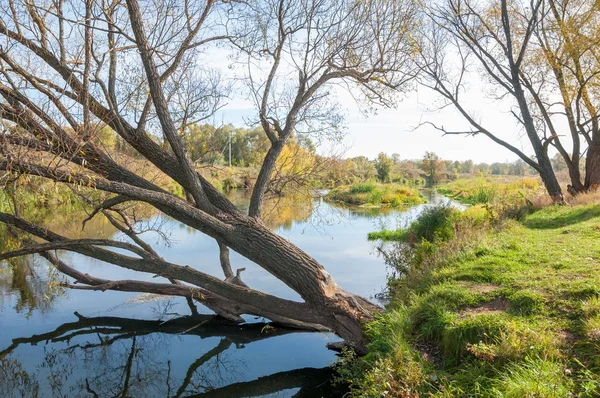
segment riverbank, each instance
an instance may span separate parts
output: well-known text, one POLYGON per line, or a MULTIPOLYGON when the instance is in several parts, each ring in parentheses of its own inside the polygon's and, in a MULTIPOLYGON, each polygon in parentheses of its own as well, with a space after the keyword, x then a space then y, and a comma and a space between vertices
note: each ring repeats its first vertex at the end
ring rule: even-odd
POLYGON ((551 206, 524 217, 520 221, 507 220, 462 228, 457 224, 452 238, 417 241, 410 255, 403 244, 387 249, 387 259, 401 277, 390 281, 392 300, 387 312, 366 327, 372 340, 370 354, 354 362, 349 354, 340 370, 340 378, 351 384, 353 396, 384 396, 407 397, 423 396, 458 397, 539 397, 598 396, 600 392, 600 204, 571 206, 551 206))

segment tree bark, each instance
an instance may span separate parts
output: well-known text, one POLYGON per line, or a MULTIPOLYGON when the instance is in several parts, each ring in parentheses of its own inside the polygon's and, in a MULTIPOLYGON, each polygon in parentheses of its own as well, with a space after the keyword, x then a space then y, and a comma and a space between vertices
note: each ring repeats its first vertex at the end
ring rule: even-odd
POLYGON ((249 210, 249 214, 251 217, 260 218, 261 216, 265 193, 271 180, 271 176, 275 167, 277 159, 283 150, 285 143, 284 139, 280 138, 272 143, 271 147, 267 153, 254 186, 251 198, 249 210))
POLYGON ((549 195, 555 203, 564 203, 564 196, 562 192, 562 189, 557 179, 553 169, 550 161, 547 156, 546 156, 539 160, 540 168, 540 176, 545 187, 549 195))
MULTIPOLYGON (((548 193, 554 202, 560 203, 564 202, 564 197, 559 183, 557 179, 548 156, 547 148, 543 145, 537 131, 521 81, 520 70, 522 58, 514 59, 513 48, 513 40, 510 23, 510 18, 506 0, 501 0, 502 17, 502 21, 506 43, 506 54, 508 61, 510 72, 510 79, 514 92, 514 96, 517 101, 522 117, 522 123, 533 148, 539 167, 539 172, 544 185, 548 193)), ((519 53, 522 55, 527 47, 527 40, 525 40, 519 53)))
POLYGON ((581 181, 581 173, 578 165, 571 161, 566 162, 568 171, 571 183, 570 187, 569 192, 576 195, 582 193, 586 191, 585 185, 581 181))
POLYGON ((590 144, 587 155, 586 160, 586 167, 585 190, 588 191, 593 191, 597 190, 600 186, 600 139, 596 139, 590 144))

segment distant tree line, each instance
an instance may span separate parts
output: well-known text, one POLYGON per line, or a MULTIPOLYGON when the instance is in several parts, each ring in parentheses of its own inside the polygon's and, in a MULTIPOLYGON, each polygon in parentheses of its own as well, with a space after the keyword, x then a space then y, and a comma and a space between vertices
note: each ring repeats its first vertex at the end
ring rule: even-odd
MULTIPOLYGON (((421 159, 403 159, 396 153, 390 155, 381 152, 372 160, 364 156, 344 159, 316 155, 315 145, 307 137, 291 137, 286 153, 303 152, 302 173, 306 174, 304 183, 310 186, 328 187, 349 184, 360 181, 375 180, 386 183, 391 182, 418 185, 435 185, 441 181, 457 179, 461 176, 509 175, 518 176, 536 175, 537 171, 520 158, 511 162, 475 163, 471 160, 444 160, 432 152, 426 152, 421 159), (315 164, 309 167, 307 160, 315 164)), ((205 123, 190 125, 183 134, 183 140, 191 160, 198 165, 228 165, 231 146, 231 165, 237 167, 259 167, 269 147, 269 141, 261 127, 251 128, 237 127, 231 124, 218 127, 205 123)), ((105 146, 117 151, 127 153, 128 147, 116 140, 110 129, 106 128, 107 134, 98 133, 98 137, 105 146)), ((561 155, 557 153, 550 159, 554 172, 559 173, 569 169, 561 155)), ((288 180, 298 166, 290 167, 288 159, 279 163, 286 165, 288 180)), ((585 165, 585 157, 580 161, 585 165)))
MULTIPOLYGON (((426 152, 422 159, 401 159, 399 154, 388 155, 382 152, 376 158, 371 160, 363 156, 340 160, 336 161, 336 166, 328 170, 326 179, 333 185, 340 185, 367 180, 377 180, 381 182, 392 182, 419 185, 434 185, 444 180, 452 180, 464 176, 508 175, 517 176, 535 175, 537 171, 520 159, 510 162, 475 163, 471 160, 458 161, 444 160, 432 152, 426 152)), ((556 155, 552 160, 555 171, 559 172, 566 169, 566 165, 560 156, 556 155)))
POLYGON ((191 160, 196 163, 213 164, 228 164, 229 158, 229 142, 231 139, 231 165, 243 167, 252 166, 260 166, 261 162, 269 147, 269 141, 262 128, 256 128, 252 129, 235 127, 229 124, 220 127, 216 127, 209 124, 195 124, 186 129, 183 138, 191 160))
MULTIPOLYGON (((328 187, 353 183, 360 181, 372 180, 420 185, 435 185, 441 181, 455 179, 462 175, 509 175, 518 176, 535 175, 537 171, 521 159, 510 162, 476 163, 471 160, 444 160, 432 152, 426 152, 422 159, 403 159, 396 153, 391 155, 381 152, 374 160, 363 156, 346 159, 327 158, 327 168, 319 167, 320 173, 315 173, 311 176, 313 184, 328 187)), ((229 163, 230 139, 231 141, 231 165, 238 167, 259 167, 269 147, 268 139, 261 127, 253 128, 236 127, 230 124, 217 127, 206 123, 191 125, 184 133, 184 141, 191 160, 196 164, 225 165, 229 163)), ((325 157, 316 155, 314 146, 310 139, 293 137, 289 144, 291 148, 298 147, 309 153, 315 162, 326 162, 325 157)), ((557 153, 551 160, 555 172, 566 170, 567 166, 562 157, 557 153)))

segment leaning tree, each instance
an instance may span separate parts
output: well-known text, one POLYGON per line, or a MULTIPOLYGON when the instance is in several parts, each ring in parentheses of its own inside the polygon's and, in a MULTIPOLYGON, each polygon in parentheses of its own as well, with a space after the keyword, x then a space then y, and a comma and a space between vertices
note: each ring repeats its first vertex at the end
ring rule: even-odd
POLYGON ((0 165, 6 179, 16 175, 38 176, 76 189, 90 208, 88 218, 104 216, 129 239, 125 242, 106 239, 73 239, 41 226, 14 212, 0 212, 0 222, 26 236, 22 248, 2 254, 0 259, 36 253, 48 260, 56 269, 73 281, 65 285, 78 289, 147 292, 180 296, 199 302, 230 321, 242 322, 241 314, 252 314, 295 327, 332 330, 364 352, 366 342, 360 322, 371 317, 376 308, 372 303, 341 288, 314 258, 267 228, 261 220, 261 211, 277 158, 290 137, 301 132, 326 131, 338 120, 327 113, 334 91, 341 86, 351 87, 365 101, 387 102, 387 90, 402 88, 411 77, 410 58, 415 1, 378 2, 314 0, 207 1, 64 0, 9 0, 0 4, 0 119, 2 123, 0 165), (235 75, 257 107, 257 119, 271 142, 252 193, 249 213, 245 215, 199 173, 187 154, 182 138, 187 127, 215 112, 223 102, 224 78, 209 67, 215 52, 230 54, 230 63, 246 66, 235 75), (166 261, 147 243, 127 216, 125 207, 139 202, 217 240, 224 278, 202 272, 201 265, 185 266, 166 261), (253 289, 234 276, 229 259, 230 249, 254 262, 298 293, 303 301, 290 301, 253 289), (95 136, 106 129, 183 189, 185 198, 172 194, 100 144, 95 136), (55 253, 56 249, 74 252, 128 269, 163 277, 162 281, 113 280, 82 273, 55 253))

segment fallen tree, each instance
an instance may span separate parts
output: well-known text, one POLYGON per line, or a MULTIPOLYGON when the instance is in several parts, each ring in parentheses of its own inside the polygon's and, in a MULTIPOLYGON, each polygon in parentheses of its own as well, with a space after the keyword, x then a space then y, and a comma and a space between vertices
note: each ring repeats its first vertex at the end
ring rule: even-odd
POLYGON ((108 239, 72 239, 30 222, 16 211, 0 213, 0 222, 24 236, 22 248, 0 255, 2 260, 37 252, 73 281, 65 285, 75 289, 147 292, 180 296, 199 302, 230 321, 243 322, 242 314, 257 315, 285 325, 310 329, 330 329, 364 353, 366 342, 361 323, 371 318, 378 307, 338 286, 320 263, 291 243, 269 230, 259 218, 276 161, 288 139, 304 131, 328 133, 336 129, 340 119, 332 115, 330 91, 335 84, 357 85, 368 102, 388 103, 387 91, 401 89, 412 77, 409 58, 415 2, 294 1, 274 0, 251 2, 190 1, 176 7, 162 1, 139 4, 136 0, 84 1, 79 2, 10 0, 0 11, 0 97, 1 134, 0 165, 5 180, 24 175, 42 177, 74 188, 90 208, 88 219, 103 216, 130 239, 127 243, 108 239), (196 171, 182 140, 184 130, 194 122, 210 116, 223 105, 223 79, 207 68, 203 51, 216 42, 228 44, 237 60, 245 65, 244 83, 257 106, 257 119, 271 142, 252 193, 249 214, 242 212, 196 171), (126 210, 131 203, 142 203, 217 240, 224 279, 202 272, 199 268, 167 262, 141 237, 126 210), (303 302, 285 300, 248 287, 234 272, 229 260, 229 248, 256 263, 299 294, 303 302), (104 149, 96 137, 107 129, 182 188, 186 198, 178 197, 132 169, 115 154, 104 149), (68 250, 128 269, 161 276, 164 282, 107 279, 82 273, 53 253, 57 250, 68 250))

